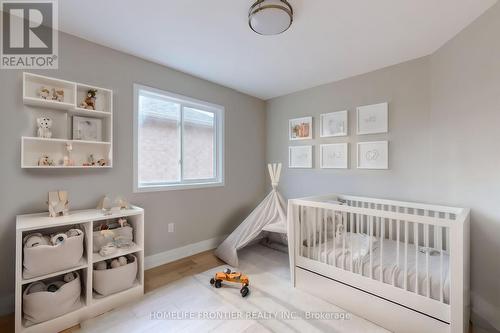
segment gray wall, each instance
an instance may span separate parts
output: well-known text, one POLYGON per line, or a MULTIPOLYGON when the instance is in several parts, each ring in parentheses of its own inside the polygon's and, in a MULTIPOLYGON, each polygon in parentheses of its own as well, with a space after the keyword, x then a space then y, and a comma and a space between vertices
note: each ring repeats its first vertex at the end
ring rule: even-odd
POLYGON ((265 195, 265 105, 263 101, 215 84, 65 34, 60 34, 60 70, 34 71, 46 75, 114 89, 114 168, 110 170, 21 170, 20 165, 20 136, 33 134, 33 129, 30 125, 30 110, 22 104, 22 72, 14 70, 0 70, 0 96, 2 116, 0 123, 1 170, 0 231, 0 270, 2 277, 0 281, 0 305, 11 302, 14 285, 14 254, 15 216, 19 214, 46 211, 47 191, 55 189, 65 189, 69 191, 71 209, 93 208, 105 193, 122 194, 133 203, 145 208, 146 219, 145 224, 146 256, 229 233, 265 195), (220 188, 132 194, 133 163, 133 139, 132 134, 133 112, 133 83, 139 83, 225 106, 225 186, 220 188), (167 225, 171 222, 175 223, 175 233, 167 233, 167 225))
POLYGON ((268 132, 267 143, 267 159, 287 164, 289 143, 287 136, 288 119, 300 116, 313 115, 315 122, 315 139, 309 142, 315 145, 315 170, 284 169, 280 189, 287 198, 335 192, 470 207, 472 211, 471 238, 471 266, 473 317, 480 325, 484 319, 500 330, 500 282, 500 262, 497 257, 500 252, 500 157, 497 150, 500 139, 500 40, 497 35, 500 30, 500 4, 497 4, 433 55, 370 73, 270 100, 267 109, 268 132), (351 170, 319 170, 318 145, 323 142, 344 142, 346 139, 318 139, 319 114, 348 108, 350 115, 351 170), (383 101, 390 102, 390 134, 355 136, 355 106, 383 101), (355 170, 355 142, 386 139, 390 140, 390 171, 369 171, 355 170))

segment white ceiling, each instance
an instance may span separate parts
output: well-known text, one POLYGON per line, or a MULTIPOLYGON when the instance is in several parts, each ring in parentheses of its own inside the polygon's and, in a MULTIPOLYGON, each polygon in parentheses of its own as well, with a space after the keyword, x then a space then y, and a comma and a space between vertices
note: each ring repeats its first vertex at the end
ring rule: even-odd
POLYGON ((294 22, 290 30, 279 36, 260 36, 251 31, 247 24, 248 9, 253 0, 150 0, 146 1, 130 0, 60 0, 60 29, 73 35, 165 65, 263 99, 267 99, 360 74, 412 59, 431 54, 494 4, 496 0, 289 0, 295 11, 294 22))

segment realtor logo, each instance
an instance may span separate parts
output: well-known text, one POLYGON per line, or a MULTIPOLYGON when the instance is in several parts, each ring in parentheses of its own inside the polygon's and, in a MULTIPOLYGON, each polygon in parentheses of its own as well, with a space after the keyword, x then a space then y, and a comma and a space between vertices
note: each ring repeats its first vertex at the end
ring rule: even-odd
POLYGON ((38 1, 34 0, 30 1, 19 0, 17 1, 1 1, 1 8, 2 12, 1 55, 0 68, 5 69, 58 69, 58 31, 57 0, 38 1))

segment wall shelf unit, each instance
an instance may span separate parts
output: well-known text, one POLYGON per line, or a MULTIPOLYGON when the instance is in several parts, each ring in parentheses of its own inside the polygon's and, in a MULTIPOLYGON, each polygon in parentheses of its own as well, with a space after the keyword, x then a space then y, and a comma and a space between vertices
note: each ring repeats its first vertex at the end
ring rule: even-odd
POLYGON ((33 115, 31 119, 32 136, 23 136, 21 140, 21 167, 29 169, 72 168, 113 168, 113 151, 112 147, 113 129, 113 91, 109 89, 24 72, 23 77, 23 104, 29 106, 33 115), (52 119, 52 138, 41 138, 37 136, 37 126, 36 119, 40 117, 47 117, 52 119), (85 109, 81 105, 90 89, 97 90, 94 110, 85 109), (85 126, 88 124, 90 133, 95 133, 93 139, 86 139, 86 135, 82 135, 82 130, 73 128, 75 119, 85 126), (52 95, 54 90, 61 90, 65 93, 62 101, 52 100, 52 95), (39 160, 44 156, 48 156, 53 165, 39 165, 39 160), (104 160, 106 165, 88 165, 91 154, 95 161, 104 160), (39 92, 42 87, 47 89, 50 93, 48 99, 41 98, 39 92), (72 147, 71 153, 67 151, 67 147, 72 147), (74 117, 85 117, 79 119, 74 117))
POLYGON ((16 290, 15 324, 16 332, 45 332, 49 333, 61 331, 77 324, 84 320, 97 316, 141 297, 144 293, 144 210, 139 207, 134 206, 105 216, 101 210, 94 209, 69 212, 69 216, 64 216, 53 218, 49 217, 47 213, 20 215, 16 217, 16 290), (77 225, 84 231, 84 251, 83 256, 77 266, 28 279, 23 279, 23 262, 24 258, 23 239, 27 234, 38 232, 44 234, 66 230, 77 225), (27 323, 23 315, 23 293, 30 283, 49 280, 70 272, 79 272, 81 280, 81 306, 61 316, 33 325, 27 323), (137 259, 137 273, 134 283, 129 288, 107 296, 102 296, 93 291, 93 267, 96 262, 118 257, 127 254, 133 254, 137 259), (128 249, 121 249, 117 252, 105 257, 93 252, 93 233, 94 227, 107 220, 113 220, 125 216, 133 228, 134 246, 128 249))

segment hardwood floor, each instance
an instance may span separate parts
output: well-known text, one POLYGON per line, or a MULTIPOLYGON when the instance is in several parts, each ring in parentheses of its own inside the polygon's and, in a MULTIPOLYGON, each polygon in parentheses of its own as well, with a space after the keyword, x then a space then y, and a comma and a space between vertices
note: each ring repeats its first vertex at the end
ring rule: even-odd
MULTIPOLYGON (((146 293, 180 279, 189 276, 194 275, 224 264, 224 263, 214 255, 214 250, 204 252, 170 263, 145 271, 145 291, 146 293)), ((13 314, 1 317, 0 318, 0 333, 9 333, 14 332, 14 315, 13 314)), ((63 333, 70 333, 78 331, 79 325, 60 332, 63 333)))

